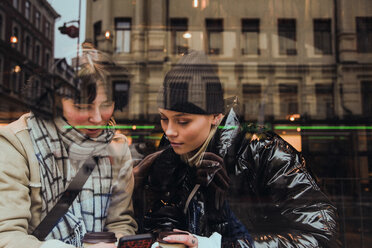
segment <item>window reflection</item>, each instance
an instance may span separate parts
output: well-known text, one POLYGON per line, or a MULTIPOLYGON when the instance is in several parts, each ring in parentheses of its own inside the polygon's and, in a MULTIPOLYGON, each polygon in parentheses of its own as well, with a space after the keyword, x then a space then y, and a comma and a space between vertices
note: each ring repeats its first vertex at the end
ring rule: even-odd
POLYGON ((115 28, 116 42, 115 46, 116 48, 115 52, 118 53, 130 53, 131 47, 131 19, 129 18, 116 18, 115 21, 115 28))
POLYGON ((17 0, 13 0, 13 7, 17 9, 18 9, 19 1, 17 0))
POLYGON ((315 90, 317 105, 317 118, 322 119, 332 119, 334 116, 334 91, 333 84, 316 84, 315 86, 315 90))
POLYGON ((207 40, 207 48, 208 54, 214 55, 223 54, 223 19, 206 19, 205 24, 206 22, 207 40))
POLYGON ((361 84, 362 102, 362 113, 364 117, 371 119, 372 117, 372 81, 362 81, 361 84))
POLYGON ((256 120, 260 112, 262 103, 262 94, 261 85, 259 84, 243 84, 243 97, 244 115, 245 119, 256 120))
POLYGON ((359 53, 372 53, 372 46, 371 42, 372 38, 372 17, 357 17, 356 20, 357 29, 356 27, 357 35, 357 49, 359 53))
POLYGON ((295 19, 291 19, 287 18, 289 19, 278 19, 278 25, 279 47, 279 54, 282 55, 297 55, 296 42, 297 39, 296 34, 296 21, 295 19))
POLYGON ((4 29, 4 16, 1 11, 0 13, 0 39, 4 39, 3 36, 4 38, 4 33, 3 35, 4 29))
POLYGON ((38 29, 40 29, 40 23, 41 19, 40 21, 41 16, 40 18, 40 12, 36 10, 35 13, 35 27, 38 29))
POLYGON ((186 18, 171 18, 170 22, 170 26, 172 34, 172 48, 173 54, 182 54, 186 52, 189 47, 188 42, 188 36, 184 36, 188 30, 188 19, 186 18))
POLYGON ((260 54, 259 45, 259 33, 260 27, 259 29, 260 20, 258 19, 242 19, 242 54, 248 55, 250 54, 251 55, 260 54))
POLYGON ((102 30, 102 23, 101 21, 97 21, 96 24, 95 22, 93 28, 94 32, 93 43, 95 47, 98 47, 98 40, 101 34, 102 30))
POLYGON ((26 19, 30 19, 31 7, 30 1, 26 0, 25 3, 25 15, 26 19))
POLYGON ((331 20, 329 19, 314 19, 313 26, 314 24, 314 41, 315 53, 318 54, 332 54, 332 48, 331 27, 331 20))

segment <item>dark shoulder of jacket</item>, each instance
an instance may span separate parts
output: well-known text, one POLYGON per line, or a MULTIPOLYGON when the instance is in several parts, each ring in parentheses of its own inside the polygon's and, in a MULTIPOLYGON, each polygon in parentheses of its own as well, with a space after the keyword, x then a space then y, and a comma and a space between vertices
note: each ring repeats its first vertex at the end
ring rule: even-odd
POLYGON ((239 149, 238 154, 241 154, 248 151, 247 148, 253 155, 259 153, 264 149, 268 149, 272 147, 277 140, 281 138, 275 133, 263 126, 252 123, 248 124, 244 124, 240 127, 241 131, 241 135, 243 138, 240 145, 239 149))
MULTIPOLYGON (((260 131, 256 132, 251 132, 250 134, 246 134, 246 138, 249 142, 249 146, 253 154, 251 155, 254 156, 261 155, 263 150, 266 149, 270 154, 274 154, 275 151, 280 151, 281 154, 286 154, 286 157, 280 157, 280 161, 291 159, 294 163, 296 161, 299 166, 306 170, 309 175, 317 182, 319 181, 316 175, 313 171, 311 167, 306 163, 304 155, 276 133, 270 130, 266 130, 263 128, 261 133, 260 131)), ((279 164, 278 170, 281 166, 279 164)), ((273 156, 269 159, 272 160, 273 156)), ((270 163, 274 165, 276 163, 270 163)))

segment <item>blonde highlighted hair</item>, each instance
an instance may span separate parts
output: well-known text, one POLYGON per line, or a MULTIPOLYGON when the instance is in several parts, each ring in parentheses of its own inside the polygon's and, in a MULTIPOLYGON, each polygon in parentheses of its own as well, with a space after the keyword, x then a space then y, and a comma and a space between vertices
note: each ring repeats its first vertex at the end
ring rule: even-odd
POLYGON ((207 138, 199 149, 196 153, 191 155, 190 153, 185 154, 181 155, 181 159, 188 164, 188 165, 197 167, 200 166, 202 160, 205 152, 211 140, 215 134, 223 118, 220 118, 216 124, 212 125, 209 134, 207 138))

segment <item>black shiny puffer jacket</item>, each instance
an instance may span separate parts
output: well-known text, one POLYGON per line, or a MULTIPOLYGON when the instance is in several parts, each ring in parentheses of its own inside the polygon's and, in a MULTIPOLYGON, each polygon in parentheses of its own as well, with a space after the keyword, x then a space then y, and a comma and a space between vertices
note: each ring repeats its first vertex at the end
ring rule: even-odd
POLYGON ((161 223, 184 229, 196 234, 208 236, 214 231, 218 231, 223 237, 222 247, 340 247, 337 229, 337 210, 328 199, 320 190, 310 173, 301 154, 276 134, 271 132, 251 132, 249 128, 240 126, 236 113, 232 109, 223 121, 224 128, 220 129, 210 143, 208 150, 222 157, 233 183, 229 193, 231 203, 239 201, 239 208, 232 204, 231 209, 236 210, 234 215, 227 204, 217 213, 209 214, 215 219, 214 223, 206 216, 209 210, 202 207, 206 204, 201 204, 204 198, 202 193, 196 194, 189 206, 187 215, 177 214, 163 216, 164 213, 174 213, 184 207, 185 201, 193 185, 193 171, 182 166, 173 166, 182 162, 175 163, 174 159, 163 159, 165 167, 174 167, 173 173, 166 173, 169 168, 162 171, 162 189, 155 187, 160 184, 151 184, 151 164, 155 162, 148 156, 140 167, 134 169, 136 183, 134 195, 134 207, 141 231, 149 231, 143 229, 146 225, 151 227, 151 222, 161 223), (160 199, 168 196, 170 200, 175 195, 177 195, 175 202, 160 202, 169 209, 152 209, 160 199), (177 185, 180 187, 168 187, 164 185, 177 185), (167 178, 173 182, 167 182, 167 178), (240 220, 236 219, 235 214, 240 220))

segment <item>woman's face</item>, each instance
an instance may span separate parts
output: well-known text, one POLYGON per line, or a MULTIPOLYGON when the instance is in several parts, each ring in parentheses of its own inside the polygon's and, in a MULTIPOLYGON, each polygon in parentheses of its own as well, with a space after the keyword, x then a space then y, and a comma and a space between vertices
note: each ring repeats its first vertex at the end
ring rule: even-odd
POLYGON ((114 109, 114 103, 108 100, 103 87, 99 86, 97 89, 97 95, 94 101, 90 104, 78 104, 74 103, 73 99, 64 98, 62 101, 63 115, 66 119, 69 124, 73 126, 87 126, 89 127, 79 129, 80 132, 92 138, 98 137, 102 133, 103 129, 101 128, 95 128, 91 126, 103 126, 107 125, 113 113, 114 109))
POLYGON ((159 108, 159 112, 161 117, 161 124, 162 128, 166 135, 175 152, 180 155, 193 151, 201 146, 207 138, 210 132, 212 124, 214 123, 215 117, 214 115, 207 115, 191 114, 167 110, 159 108))

